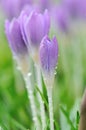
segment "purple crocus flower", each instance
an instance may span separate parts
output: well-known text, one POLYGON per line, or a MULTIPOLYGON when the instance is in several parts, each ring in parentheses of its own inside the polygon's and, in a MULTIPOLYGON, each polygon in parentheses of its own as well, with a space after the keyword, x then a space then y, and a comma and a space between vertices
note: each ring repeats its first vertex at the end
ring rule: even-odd
POLYGON ((36 11, 31 12, 29 16, 26 17, 25 15, 25 20, 23 22, 23 27, 25 32, 22 34, 26 34, 22 36, 25 37, 26 35, 26 39, 29 41, 26 43, 27 47, 30 43, 32 45, 30 46, 38 47, 42 39, 45 35, 49 33, 50 23, 50 18, 47 10, 46 10, 43 15, 40 13, 39 13, 36 11))
POLYGON ((67 10, 73 18, 79 18, 77 17, 81 18, 79 17, 86 18, 86 0, 63 0, 63 5, 67 10))
POLYGON ((76 18, 78 16, 79 10, 78 11, 79 7, 79 0, 63 0, 63 6, 65 7, 72 17, 76 18))
POLYGON ((21 11, 26 5, 31 3, 31 0, 2 0, 1 2, 2 8, 4 11, 6 15, 9 19, 12 19, 14 17, 20 16, 19 15, 21 11))
POLYGON ((25 55, 27 52, 27 48, 23 39, 22 36, 20 28, 20 23, 19 19, 15 19, 15 18, 11 21, 13 22, 9 22, 8 19, 5 24, 5 30, 8 41, 13 54, 13 55, 18 56, 25 55))
POLYGON ((33 10, 36 11, 40 10, 35 6, 27 6, 21 13, 19 17, 20 25, 22 36, 27 46, 28 41, 28 37, 25 32, 25 28, 26 24, 25 24, 27 20, 27 19, 30 15, 33 10))
POLYGON ((47 37, 49 36, 45 36, 42 41, 40 45, 40 52, 39 50, 40 56, 40 61, 42 69, 45 74, 48 74, 52 76, 53 73, 54 75, 54 71, 57 63, 58 57, 58 43, 56 37, 55 37, 51 40, 47 37))
POLYGON ((67 11, 64 7, 60 5, 61 6, 56 7, 56 9, 54 11, 54 15, 55 23, 59 28, 61 30, 65 32, 68 32, 69 29, 70 19, 69 13, 67 11))
POLYGON ((86 0, 79 0, 79 14, 81 18, 85 18, 86 20, 86 0))

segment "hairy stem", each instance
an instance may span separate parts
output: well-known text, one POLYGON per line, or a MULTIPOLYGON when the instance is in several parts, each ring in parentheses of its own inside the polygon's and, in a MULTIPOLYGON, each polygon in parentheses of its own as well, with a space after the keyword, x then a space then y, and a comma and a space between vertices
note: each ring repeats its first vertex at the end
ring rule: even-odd
POLYGON ((27 73, 29 74, 24 78, 26 83, 26 86, 28 94, 30 101, 32 113, 33 119, 33 121, 35 125, 36 130, 40 130, 40 124, 37 116, 37 112, 35 103, 34 98, 33 89, 31 83, 31 73, 27 73))
MULTIPOLYGON (((37 94, 40 105, 40 112, 42 125, 42 130, 45 130, 46 126, 46 118, 45 114, 44 101, 43 101, 41 96, 38 94, 38 96, 37 94)), ((43 93, 42 87, 42 83, 41 74, 40 68, 37 64, 36 66, 36 70, 37 78, 37 84, 39 88, 39 90, 43 93)))
POLYGON ((50 130, 54 130, 54 121, 53 116, 54 118, 53 113, 53 107, 52 94, 52 87, 48 87, 47 90, 48 99, 49 105, 49 110, 50 122, 50 130))

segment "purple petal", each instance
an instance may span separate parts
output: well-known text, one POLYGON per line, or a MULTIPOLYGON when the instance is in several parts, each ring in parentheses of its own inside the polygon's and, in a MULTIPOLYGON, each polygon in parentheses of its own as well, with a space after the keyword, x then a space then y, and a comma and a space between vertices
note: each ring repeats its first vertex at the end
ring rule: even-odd
POLYGON ((56 66, 58 58, 58 44, 55 36, 51 41, 47 36, 45 36, 42 41, 40 47, 40 60, 42 68, 44 71, 44 72, 51 73, 53 72, 56 66))
POLYGON ((27 49, 22 37, 20 27, 19 21, 17 19, 13 19, 11 23, 8 21, 7 21, 5 25, 6 35, 11 49, 14 55, 22 55, 26 53, 27 53, 27 49))
POLYGON ((50 25, 50 22, 47 10, 44 14, 44 15, 41 14, 36 11, 33 11, 27 19, 26 24, 25 22, 25 27, 26 37, 28 38, 28 42, 32 44, 32 45, 36 47, 37 45, 38 47, 43 37, 47 34, 48 34, 50 25))
POLYGON ((24 41, 25 41, 25 44, 29 43, 28 42, 25 32, 24 27, 25 24, 24 24, 27 18, 27 16, 26 12, 22 11, 22 12, 19 18, 20 24, 21 33, 24 41))
POLYGON ((43 35, 43 25, 44 27, 43 23, 42 16, 37 14, 36 12, 33 12, 31 16, 27 19, 26 28, 25 28, 27 36, 27 37, 31 38, 28 40, 30 40, 32 44, 36 45, 39 44, 41 39, 43 35), (39 30, 38 31, 38 29, 39 29, 39 30))

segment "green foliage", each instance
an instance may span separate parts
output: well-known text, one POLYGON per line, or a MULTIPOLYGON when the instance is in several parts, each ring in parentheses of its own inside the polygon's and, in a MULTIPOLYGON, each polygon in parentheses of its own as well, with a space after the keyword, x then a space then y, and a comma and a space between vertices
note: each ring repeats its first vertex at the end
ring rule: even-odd
MULTIPOLYGON (((59 55, 58 66, 56 70, 55 81, 53 94, 54 108, 54 118, 55 130, 63 130, 60 121, 61 123, 60 116, 60 111, 61 111, 64 117, 64 122, 68 121, 67 122, 68 127, 69 126, 70 130, 78 130, 78 126, 80 117, 79 112, 79 108, 75 113, 77 114, 73 115, 73 120, 71 117, 71 111, 77 99, 80 99, 82 95, 84 88, 86 84, 86 39, 86 32, 83 33, 83 29, 82 28, 81 33, 77 32, 75 37, 66 35, 65 33, 65 36, 58 33, 56 34, 58 39, 59 47, 59 55)), ((28 130, 33 128, 32 117, 30 105, 28 98, 27 92, 25 88, 25 84, 23 80, 23 78, 20 73, 16 68, 13 61, 11 52, 8 46, 8 44, 4 34, 4 28, 2 22, 0 25, 0 125, 2 128, 2 130, 28 130)), ((49 124, 48 107, 48 103, 46 91, 46 87, 44 83, 43 81, 43 88, 44 92, 42 94, 39 89, 35 85, 35 91, 39 93, 43 100, 45 104, 46 113, 47 117, 47 126, 46 130, 49 130, 49 124)), ((66 128, 66 126, 63 127, 66 128)), ((80 102, 79 105, 80 107, 80 102)))

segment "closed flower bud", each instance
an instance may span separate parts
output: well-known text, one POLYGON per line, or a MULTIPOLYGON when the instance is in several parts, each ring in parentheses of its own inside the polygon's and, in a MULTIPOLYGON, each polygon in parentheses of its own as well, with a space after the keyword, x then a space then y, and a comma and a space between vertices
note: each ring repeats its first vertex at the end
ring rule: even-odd
POLYGON ((50 24, 50 20, 49 15, 47 9, 42 16, 42 14, 37 12, 38 11, 33 11, 29 16, 29 18, 28 16, 25 22, 24 21, 25 27, 25 33, 28 40, 28 41, 27 45, 29 42, 32 46, 37 47, 38 47, 42 39, 45 35, 49 33, 50 24))
POLYGON ((10 47, 14 55, 22 55, 26 53, 27 53, 27 48, 22 37, 20 28, 20 24, 18 20, 19 19, 13 19, 11 23, 8 21, 6 21, 5 28, 7 38, 9 42, 10 47))
POLYGON ((25 72, 27 69, 26 70, 27 66, 27 57, 28 53, 27 48, 23 39, 22 36, 20 28, 20 23, 18 19, 13 19, 12 22, 6 21, 5 26, 5 30, 8 41, 10 47, 14 57, 17 59, 19 64, 21 64, 22 70, 23 68, 25 72), (25 62, 25 66, 24 64, 25 62))
POLYGON ((28 6, 23 10, 22 11, 19 17, 20 25, 20 27, 23 39, 25 43, 25 44, 29 46, 28 41, 29 38, 28 37, 25 32, 25 28, 27 19, 33 10, 36 11, 39 9, 35 6, 28 6))
POLYGON ((46 77, 50 79, 48 80, 53 80, 54 76, 55 68, 57 64, 58 56, 58 43, 56 39, 56 37, 55 37, 51 40, 47 37, 49 36, 45 36, 42 41, 40 47, 40 59, 41 67, 43 71, 44 76, 46 79, 46 77))

